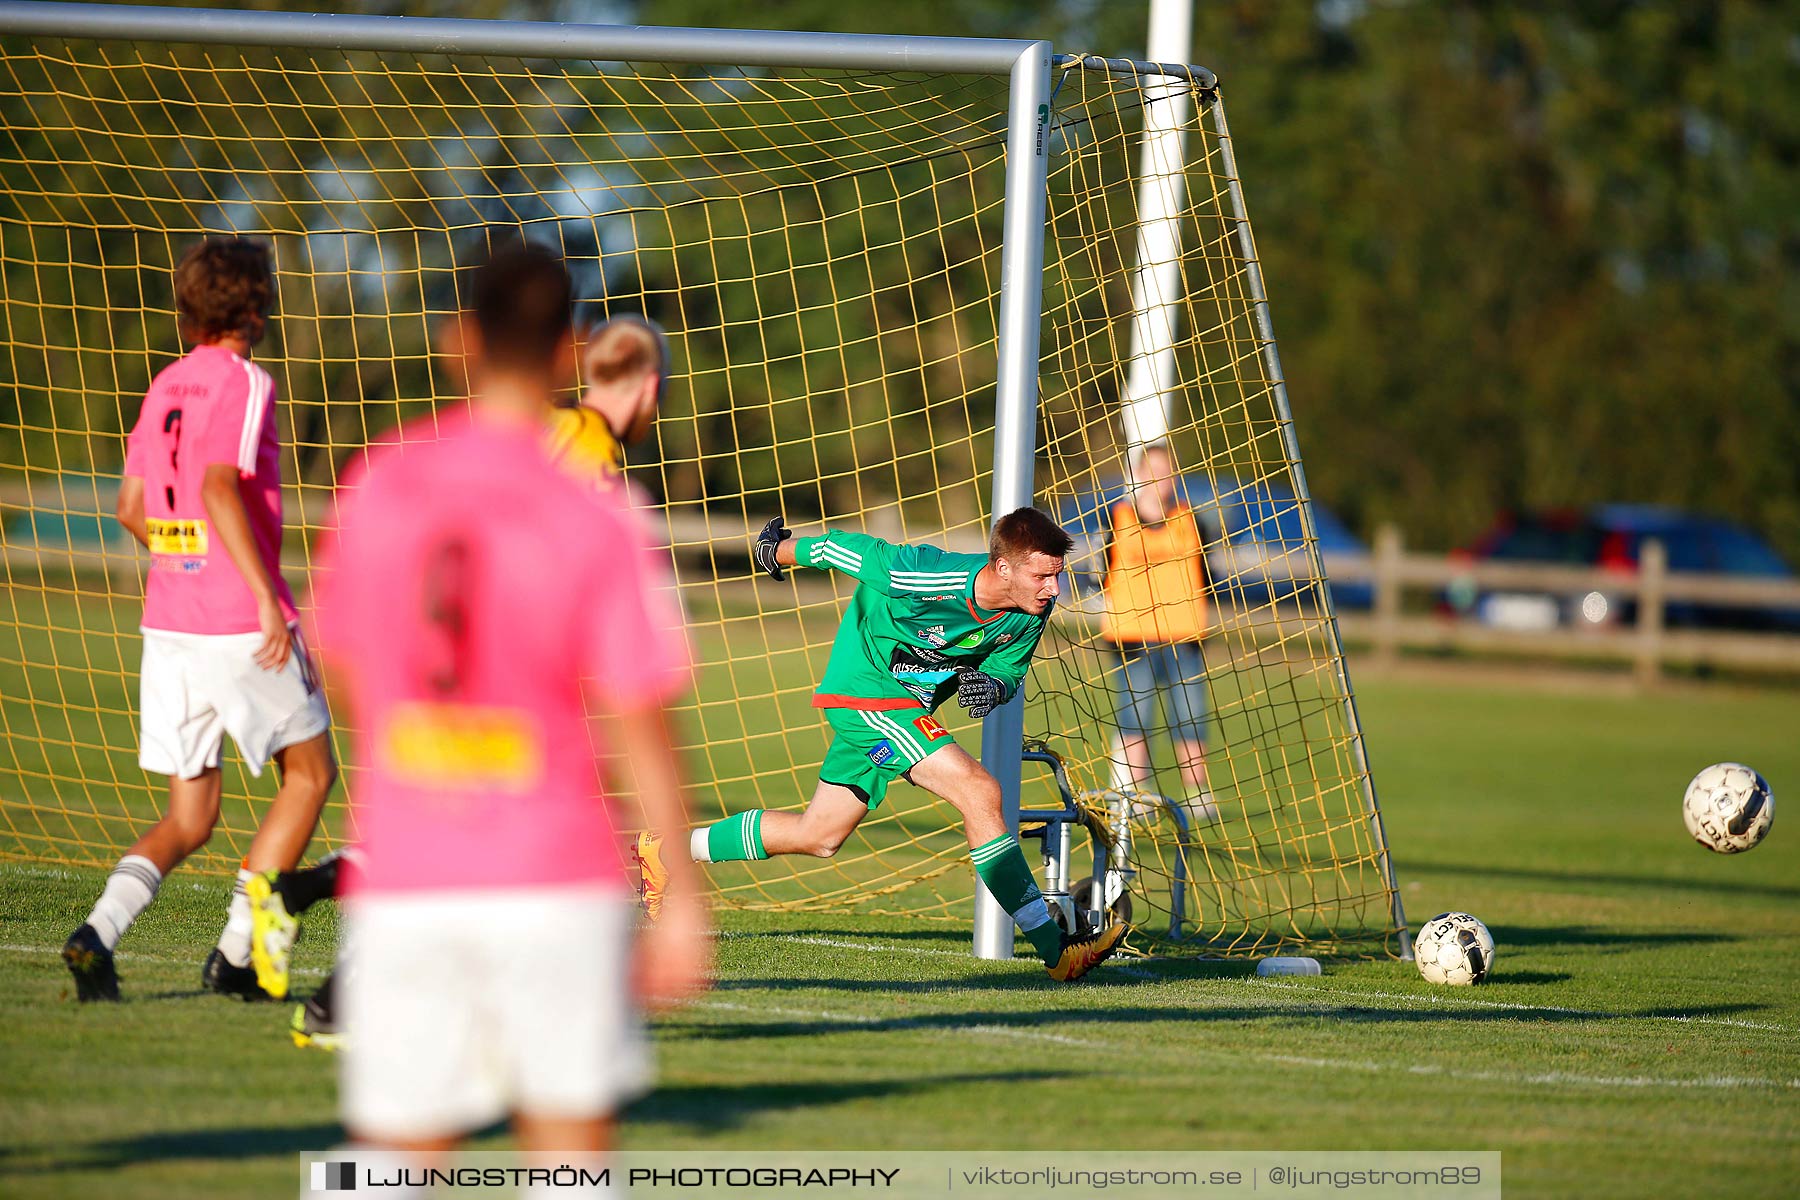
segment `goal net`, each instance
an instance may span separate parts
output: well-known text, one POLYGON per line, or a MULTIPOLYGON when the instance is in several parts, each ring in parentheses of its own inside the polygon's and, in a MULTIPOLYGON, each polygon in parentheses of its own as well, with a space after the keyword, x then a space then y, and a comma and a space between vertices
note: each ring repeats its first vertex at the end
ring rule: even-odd
MULTIPOLYGON (((848 593, 844 578, 805 573, 792 585, 755 577, 747 538, 778 511, 802 534, 825 526, 978 549, 990 522, 1008 94, 1005 75, 751 67, 116 41, 10 35, 0 41, 0 551, 7 573, 0 618, 0 857, 105 866, 156 817, 165 784, 136 767, 137 625, 146 560, 110 518, 127 432, 151 376, 180 353, 169 275, 183 248, 205 233, 255 234, 273 246, 280 298, 259 358, 279 387, 290 577, 303 595, 312 546, 347 458, 393 424, 457 402, 454 380, 433 365, 434 328, 459 306, 454 266, 501 228, 561 249, 575 272, 583 322, 639 311, 668 330, 674 370, 652 442, 628 451, 628 474, 658 501, 700 670, 680 720, 700 820, 752 807, 799 808, 811 792, 828 731, 809 699, 848 593)), ((1154 807, 1113 805, 1131 825, 1133 917, 1148 942, 1213 952, 1394 953, 1399 931, 1380 830, 1278 379, 1265 354, 1221 106, 1198 74, 1189 91, 1177 367, 1168 440, 1206 530, 1213 630, 1203 643, 1211 786, 1221 819, 1183 842, 1154 807)), ((1104 812, 1119 746, 1110 662, 1095 623, 1096 516, 1117 496, 1127 457, 1118 411, 1130 350, 1135 213, 1132 167, 1152 78, 1120 64, 1064 58, 1053 67, 1036 487, 1040 502, 1082 535, 1071 584, 1027 684, 1026 730, 1063 756, 1085 801, 1104 812)), ((835 857, 723 866, 712 875, 724 902, 738 906, 873 911, 966 921, 974 881, 956 813, 917 790, 900 786, 835 857)), ((198 867, 234 867, 275 785, 226 753, 224 818, 198 867)), ((342 840, 359 775, 351 762, 324 836, 342 840)), ((1148 791, 1173 791, 1169 747, 1158 734, 1148 791)), ((1026 806, 1055 798, 1027 764, 1026 806)), ((981 735, 951 710, 945 719, 972 751, 981 735)))

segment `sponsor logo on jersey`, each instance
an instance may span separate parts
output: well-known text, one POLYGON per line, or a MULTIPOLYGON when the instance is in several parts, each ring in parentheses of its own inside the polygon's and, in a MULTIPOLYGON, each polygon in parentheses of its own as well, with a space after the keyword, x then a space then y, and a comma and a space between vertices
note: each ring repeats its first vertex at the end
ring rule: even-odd
POLYGON ((490 787, 513 792, 526 790, 539 780, 544 756, 538 723, 525 711, 499 707, 412 702, 395 706, 377 740, 377 761, 398 782, 445 793, 490 787))
POLYGON ((938 651, 921 647, 899 646, 890 657, 890 673, 896 682, 920 700, 929 703, 938 688, 954 674, 950 658, 938 651))
POLYGON ((939 651, 922 647, 899 646, 890 656, 890 666, 895 674, 927 672, 946 673, 952 669, 952 658, 939 651))
POLYGON ((984 632, 976 629, 955 642, 957 648, 971 649, 980 645, 984 639, 984 632))
POLYGON ((1015 636, 1011 633, 1002 633, 996 636, 995 645, 1001 645, 1010 642, 1015 636))
POLYGON ((206 520, 200 519, 175 519, 151 518, 146 521, 150 552, 154 555, 177 557, 205 557, 208 553, 208 533, 206 520))
POLYGON ((917 630, 917 635, 920 640, 928 643, 933 646, 940 647, 944 646, 947 641, 942 624, 917 630))
POLYGON ((883 739, 875 744, 867 753, 869 758, 874 765, 880 766, 895 756, 895 751, 890 741, 883 739))
POLYGON ((951 736, 949 731, 931 715, 927 714, 914 719, 913 724, 929 741, 939 740, 951 736))

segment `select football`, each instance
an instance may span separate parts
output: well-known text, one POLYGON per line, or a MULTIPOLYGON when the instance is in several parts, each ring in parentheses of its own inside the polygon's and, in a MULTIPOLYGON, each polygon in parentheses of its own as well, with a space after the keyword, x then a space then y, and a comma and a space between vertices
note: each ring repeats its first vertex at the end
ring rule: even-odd
POLYGON ((1414 943, 1415 960, 1421 975, 1429 982, 1452 985, 1472 985, 1481 983, 1488 976, 1494 957, 1495 949, 1492 937, 1481 921, 1469 914, 1458 912, 1446 912, 1431 918, 1420 929, 1414 943))
POLYGON ((1683 797, 1682 814, 1689 833, 1701 846, 1718 853, 1733 854, 1753 848, 1767 835, 1773 821, 1774 803, 1768 783, 1757 771, 1743 764, 1727 762, 1706 767, 1691 781, 1683 797))

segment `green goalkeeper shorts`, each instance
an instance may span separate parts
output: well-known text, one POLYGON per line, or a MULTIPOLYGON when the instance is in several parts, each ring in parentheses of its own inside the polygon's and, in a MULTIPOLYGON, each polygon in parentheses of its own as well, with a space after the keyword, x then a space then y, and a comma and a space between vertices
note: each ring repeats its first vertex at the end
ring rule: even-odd
POLYGON ((874 711, 833 707, 824 710, 835 735, 820 768, 820 781, 849 789, 873 810, 883 801, 889 784, 936 750, 955 741, 949 731, 922 709, 874 711))

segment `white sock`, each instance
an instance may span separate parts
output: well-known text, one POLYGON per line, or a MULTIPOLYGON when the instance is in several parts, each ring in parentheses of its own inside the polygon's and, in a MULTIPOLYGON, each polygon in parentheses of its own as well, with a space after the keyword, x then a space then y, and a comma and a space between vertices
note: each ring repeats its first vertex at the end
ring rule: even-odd
POLYGON ((1021 932, 1028 933, 1054 920, 1050 901, 1040 896, 1009 915, 1021 932))
POLYGON ((227 921, 217 945, 228 962, 235 966, 244 967, 249 965, 252 930, 252 914, 246 891, 246 883, 254 874, 246 868, 239 867, 228 908, 227 921))
POLYGON ((96 931, 106 949, 113 950, 127 929, 153 901, 162 881, 162 874, 150 860, 142 856, 129 854, 122 857, 109 876, 101 896, 85 922, 96 931))
POLYGON ((689 845, 691 860, 700 863, 711 862, 708 841, 709 826, 701 826, 691 832, 689 845))

